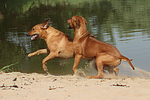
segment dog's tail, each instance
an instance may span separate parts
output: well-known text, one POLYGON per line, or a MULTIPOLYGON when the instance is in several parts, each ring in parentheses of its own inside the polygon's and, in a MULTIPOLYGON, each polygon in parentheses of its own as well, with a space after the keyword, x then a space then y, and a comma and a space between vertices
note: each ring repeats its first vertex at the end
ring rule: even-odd
POLYGON ((122 55, 121 56, 122 61, 124 61, 128 62, 130 66, 131 66, 134 71, 135 69, 131 62, 133 59, 129 59, 126 57, 122 55))

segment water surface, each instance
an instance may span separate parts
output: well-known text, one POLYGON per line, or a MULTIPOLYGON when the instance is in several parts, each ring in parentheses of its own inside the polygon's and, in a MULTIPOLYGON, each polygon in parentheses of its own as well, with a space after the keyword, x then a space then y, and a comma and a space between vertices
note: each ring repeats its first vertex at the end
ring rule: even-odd
MULTIPOLYGON (((32 72, 40 73, 44 73, 42 66, 42 59, 47 56, 46 54, 32 57, 28 59, 27 54, 42 48, 46 48, 45 41, 38 39, 32 42, 29 37, 26 36, 27 32, 36 24, 43 23, 46 19, 50 19, 49 25, 63 32, 73 38, 73 30, 69 30, 67 26, 66 20, 74 15, 83 16, 87 21, 87 28, 90 33, 94 35, 97 39, 108 43, 113 45, 119 49, 122 54, 133 60, 132 62, 135 67, 145 71, 150 72, 150 61, 149 63, 150 55, 150 29, 149 25, 150 21, 150 0, 141 1, 143 0, 119 0, 121 1, 115 0, 87 0, 81 1, 75 0, 65 1, 57 0, 59 1, 43 0, 38 1, 30 0, 22 0, 22 2, 19 0, 7 0, 3 1, 0 1, 0 68, 13 63, 18 62, 18 64, 13 66, 15 71, 18 71, 28 73, 34 73, 32 72)), ((56 75, 61 75, 72 74, 72 68, 74 59, 69 59, 67 60, 56 58, 47 63, 48 68, 50 73, 56 75)), ((120 71, 119 75, 137 76, 135 71, 133 71, 127 63, 123 62, 119 67, 120 71)), ((87 60, 82 60, 78 68, 84 69, 86 65, 87 60)))

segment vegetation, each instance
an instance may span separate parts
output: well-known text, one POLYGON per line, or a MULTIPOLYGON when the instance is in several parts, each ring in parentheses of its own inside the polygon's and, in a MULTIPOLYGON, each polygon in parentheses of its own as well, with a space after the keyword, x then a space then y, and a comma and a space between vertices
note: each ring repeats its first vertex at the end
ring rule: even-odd
POLYGON ((19 63, 17 61, 16 63, 5 66, 0 69, 0 73, 1 71, 6 72, 12 72, 16 71, 16 68, 13 68, 13 66, 19 63))

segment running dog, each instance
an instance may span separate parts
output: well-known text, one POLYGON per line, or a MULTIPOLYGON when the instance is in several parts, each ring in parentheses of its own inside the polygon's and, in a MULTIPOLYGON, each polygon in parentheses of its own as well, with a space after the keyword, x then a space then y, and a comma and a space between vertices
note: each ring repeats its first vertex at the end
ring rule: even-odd
POLYGON ((35 55, 44 54, 48 54, 48 56, 44 58, 42 62, 44 71, 48 74, 48 70, 46 66, 46 62, 50 60, 55 58, 56 57, 65 59, 74 58, 73 46, 72 39, 68 36, 62 32, 48 25, 49 23, 49 19, 47 20, 42 24, 39 24, 34 26, 31 31, 28 32, 27 36, 32 36, 31 39, 31 40, 35 40, 36 38, 43 39, 44 39, 47 45, 47 49, 41 49, 29 54, 28 53, 28 57, 31 57, 35 55))
POLYGON ((87 32, 86 25, 86 21, 83 17, 79 16, 73 16, 73 17, 67 20, 67 22, 69 25, 69 29, 73 29, 74 30, 74 34, 73 47, 75 55, 75 59, 73 67, 73 71, 75 74, 78 65, 79 65, 81 58, 89 60, 94 59, 95 59, 96 65, 98 72, 97 76, 89 76, 86 78, 103 78, 103 69, 114 70, 120 70, 117 68, 118 69, 114 69, 121 64, 121 60, 123 61, 127 61, 133 69, 133 70, 135 69, 134 67, 128 58, 122 55, 121 54, 117 48, 107 43, 100 41, 95 38, 92 38, 88 31, 87 32))

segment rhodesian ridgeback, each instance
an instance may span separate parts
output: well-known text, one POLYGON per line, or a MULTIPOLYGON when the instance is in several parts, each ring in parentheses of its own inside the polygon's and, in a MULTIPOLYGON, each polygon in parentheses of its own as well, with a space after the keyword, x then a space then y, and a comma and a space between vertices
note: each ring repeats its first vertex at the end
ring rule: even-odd
POLYGON ((103 69, 115 70, 117 70, 113 68, 115 68, 121 64, 121 60, 123 61, 127 61, 133 69, 134 71, 134 67, 128 58, 122 55, 121 54, 117 48, 109 44, 98 40, 94 38, 91 38, 89 33, 86 28, 86 21, 83 17, 79 16, 73 16, 72 18, 67 20, 68 25, 69 23, 69 28, 74 30, 74 34, 73 47, 75 54, 75 59, 73 67, 73 71, 75 74, 78 65, 79 65, 81 58, 89 60, 94 59, 97 67, 98 72, 97 76, 89 76, 86 78, 103 78, 103 69))

